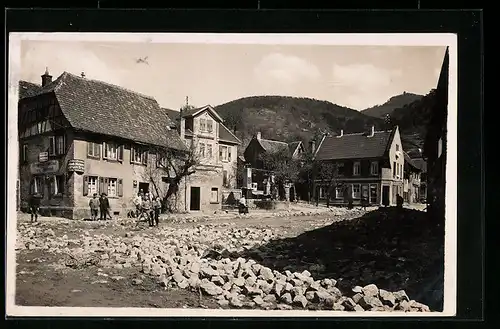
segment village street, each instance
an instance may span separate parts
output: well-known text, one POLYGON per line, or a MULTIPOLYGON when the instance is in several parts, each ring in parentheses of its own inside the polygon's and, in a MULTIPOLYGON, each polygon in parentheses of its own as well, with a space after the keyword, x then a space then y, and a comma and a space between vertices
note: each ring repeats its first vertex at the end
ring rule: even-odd
POLYGON ((436 264, 443 264, 442 236, 426 218, 424 211, 368 208, 345 209, 308 206, 274 213, 251 213, 247 216, 223 212, 208 216, 178 215, 174 218, 164 217, 158 227, 152 228, 128 218, 94 222, 42 217, 38 223, 32 224, 27 214, 19 214, 17 220, 18 234, 16 248, 16 304, 27 306, 70 306, 188 308, 317 309, 362 311, 429 311, 428 305, 433 309, 429 291, 435 290, 436 264))

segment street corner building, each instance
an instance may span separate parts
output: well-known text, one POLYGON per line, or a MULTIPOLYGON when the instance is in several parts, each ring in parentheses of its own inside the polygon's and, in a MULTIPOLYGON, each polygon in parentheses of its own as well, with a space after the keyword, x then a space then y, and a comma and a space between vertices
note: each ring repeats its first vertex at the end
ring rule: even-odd
POLYGON ((223 124, 223 120, 211 105, 206 105, 198 108, 190 108, 179 111, 164 109, 175 124, 177 130, 186 147, 196 152, 197 164, 193 174, 188 176, 184 181, 185 187, 184 192, 184 211, 216 211, 225 206, 232 206, 241 194, 241 190, 237 189, 237 161, 238 147, 242 142, 223 124))
MULTIPOLYGON (((111 84, 78 76, 65 72, 53 81, 47 70, 42 77, 42 85, 19 81, 18 125, 20 154, 19 171, 19 190, 20 208, 25 211, 30 197, 35 195, 42 199, 40 209, 41 214, 78 219, 91 217, 88 203, 93 194, 107 193, 112 213, 116 216, 125 216, 129 209, 133 209, 132 199, 140 190, 164 197, 170 181, 167 173, 157 170, 164 159, 152 150, 168 150, 174 152, 188 152, 187 147, 165 109, 161 108, 154 98, 111 84)), ((212 189, 222 189, 222 174, 215 172, 215 178, 198 182, 194 176, 181 183, 175 199, 177 209, 186 209, 190 196, 185 190, 200 187, 198 210, 204 210, 202 201, 204 197, 210 198, 212 189)), ((211 209, 221 206, 219 200, 211 209)))
POLYGON ((337 176, 335 180, 335 186, 330 186, 330 182, 319 179, 315 182, 316 186, 315 190, 318 198, 324 201, 328 196, 330 204, 346 204, 351 199, 354 205, 361 204, 363 199, 368 205, 396 205, 397 195, 403 197, 404 187, 404 177, 405 159, 399 129, 396 125, 390 130, 376 131, 373 125, 368 132, 345 134, 341 131, 337 136, 325 135, 316 149, 314 157, 316 162, 334 164, 337 171, 337 176), (333 193, 327 193, 328 189, 334 189, 333 193))

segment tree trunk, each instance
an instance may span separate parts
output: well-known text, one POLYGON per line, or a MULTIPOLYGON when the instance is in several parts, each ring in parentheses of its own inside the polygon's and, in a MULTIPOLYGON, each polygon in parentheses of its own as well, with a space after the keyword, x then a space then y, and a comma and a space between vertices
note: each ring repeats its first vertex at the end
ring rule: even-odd
POLYGON ((176 195, 179 189, 180 179, 174 178, 170 183, 166 194, 163 199, 163 203, 166 204, 167 204, 167 202, 172 195, 176 195))
POLYGON ((330 192, 327 192, 327 208, 329 208, 330 204, 330 192))

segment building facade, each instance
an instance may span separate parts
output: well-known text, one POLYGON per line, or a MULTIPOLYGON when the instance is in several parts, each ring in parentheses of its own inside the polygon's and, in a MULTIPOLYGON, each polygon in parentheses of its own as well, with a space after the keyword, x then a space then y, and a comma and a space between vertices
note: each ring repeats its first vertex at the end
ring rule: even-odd
POLYGON ((354 205, 361 204, 363 200, 372 205, 396 205, 396 195, 403 196, 404 166, 404 158, 399 130, 397 126, 390 131, 375 131, 373 126, 369 132, 362 133, 346 134, 341 133, 336 136, 324 136, 315 152, 314 159, 315 163, 330 163, 335 165, 337 171, 335 181, 337 186, 333 187, 323 179, 315 178, 315 198, 321 201, 326 201, 328 190, 335 189, 334 193, 330 193, 330 204, 345 205, 351 198, 354 205))
POLYGON ((404 154, 405 161, 404 166, 404 177, 403 184, 404 182, 403 193, 403 197, 405 202, 411 204, 415 203, 419 203, 421 199, 420 193, 421 189, 420 187, 421 183, 421 170, 418 166, 409 156, 405 151, 404 154))
POLYGON ((90 213, 88 203, 93 194, 107 193, 110 202, 111 213, 116 216, 123 216, 133 207, 132 199, 140 190, 161 196, 167 191, 169 182, 168 177, 158 164, 159 159, 153 150, 166 149, 176 152, 187 152, 186 148, 175 129, 171 129, 172 123, 153 98, 107 83, 76 76, 65 72, 55 80, 46 72, 42 77, 42 85, 35 87, 37 91, 19 100, 20 194, 22 208, 26 209, 29 198, 34 194, 41 198, 41 213, 77 219, 89 218, 90 213))
POLYGON ((185 110, 179 112, 170 110, 169 115, 177 124, 180 136, 187 148, 195 152, 199 164, 195 168, 195 172, 186 178, 184 191, 186 203, 184 211, 216 211, 222 208, 224 204, 233 202, 239 198, 241 192, 237 187, 237 157, 238 147, 242 142, 223 124, 223 120, 211 106, 207 105, 203 107, 185 110))

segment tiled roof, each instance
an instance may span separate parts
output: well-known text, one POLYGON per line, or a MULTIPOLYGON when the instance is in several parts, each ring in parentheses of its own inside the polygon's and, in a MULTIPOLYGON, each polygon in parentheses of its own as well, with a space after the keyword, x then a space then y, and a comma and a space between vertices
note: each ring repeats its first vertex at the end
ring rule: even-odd
POLYGON ((21 80, 20 82, 19 80, 19 99, 21 99, 33 96, 37 94, 42 87, 40 85, 33 83, 21 80))
POLYGON ((333 136, 327 136, 320 145, 316 155, 316 160, 331 160, 350 159, 371 158, 375 158, 384 156, 390 142, 392 141, 395 130, 390 131, 375 131, 373 137, 368 137, 366 133, 345 134, 341 137, 333 136))
POLYGON ((142 143, 168 147, 173 149, 186 150, 176 130, 167 129, 172 123, 166 113, 162 111, 157 102, 154 98, 137 93, 118 86, 95 80, 79 77, 70 73, 64 72, 61 76, 41 89, 38 94, 54 92, 64 115, 74 129, 123 138, 142 143))
POLYGON ((288 150, 289 148, 288 144, 285 142, 272 140, 262 139, 257 139, 257 140, 262 147, 266 152, 275 153, 280 152, 284 150, 288 150))
POLYGON ((427 162, 422 158, 413 158, 412 161, 418 169, 419 168, 422 172, 422 173, 426 173, 427 171, 427 162))
POLYGON ((412 167, 418 170, 420 170, 420 169, 414 162, 406 152, 402 152, 404 153, 404 158, 405 164, 407 164, 412 167))
POLYGON ((237 144, 241 144, 241 141, 226 127, 221 123, 219 125, 219 136, 218 136, 220 140, 228 142, 237 144))
POLYGON ((189 117, 196 115, 206 110, 210 111, 218 120, 222 122, 223 120, 220 116, 213 108, 211 105, 205 105, 205 106, 187 110, 184 110, 182 113, 182 117, 186 118, 189 117))

